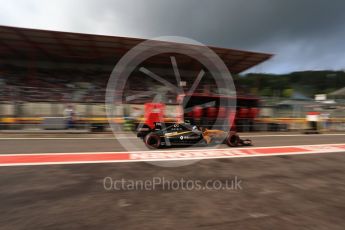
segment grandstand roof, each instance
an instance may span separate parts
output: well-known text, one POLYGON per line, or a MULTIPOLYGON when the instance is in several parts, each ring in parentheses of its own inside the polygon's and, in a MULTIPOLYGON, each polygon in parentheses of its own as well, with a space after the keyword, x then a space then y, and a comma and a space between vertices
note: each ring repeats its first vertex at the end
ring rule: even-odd
MULTIPOLYGON (((78 64, 98 63, 99 64, 113 64, 119 60, 126 52, 134 46, 145 40, 143 39, 122 37, 98 35, 75 33, 44 30, 21 28, 16 27, 0 26, 0 63, 18 63, 30 61, 38 63, 41 61, 66 62, 78 64)), ((239 73, 268 59, 273 55, 269 54, 214 47, 209 47, 222 58, 224 62, 228 67, 231 73, 239 73)), ((159 65, 170 65, 170 62, 164 63, 160 62, 159 65)), ((188 65, 184 66, 188 69, 188 65)))
POLYGON ((345 96, 345 87, 342 88, 330 93, 329 95, 332 96, 345 96))

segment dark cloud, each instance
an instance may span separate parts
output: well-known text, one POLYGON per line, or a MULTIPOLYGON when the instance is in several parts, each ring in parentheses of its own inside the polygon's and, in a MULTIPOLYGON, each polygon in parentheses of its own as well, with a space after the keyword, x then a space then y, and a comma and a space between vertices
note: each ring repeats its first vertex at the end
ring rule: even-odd
POLYGON ((271 60, 250 71, 283 72, 308 69, 345 69, 345 48, 343 44, 345 39, 345 2, 341 0, 250 0, 216 0, 212 1, 200 0, 177 0, 114 1, 110 0, 98 1, 58 1, 54 4, 34 1, 29 4, 27 2, 13 1, 12 6, 13 12, 6 10, 0 17, 0 23, 5 24, 82 32, 141 37, 146 38, 168 35, 183 36, 189 37, 209 45, 231 48, 246 49, 273 53, 277 55, 271 60), (18 16, 18 11, 24 16, 18 16))

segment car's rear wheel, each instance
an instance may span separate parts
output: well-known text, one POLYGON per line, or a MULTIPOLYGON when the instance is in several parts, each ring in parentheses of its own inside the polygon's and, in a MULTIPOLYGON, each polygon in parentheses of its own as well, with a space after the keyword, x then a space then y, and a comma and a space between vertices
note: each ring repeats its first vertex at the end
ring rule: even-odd
POLYGON ((145 138, 145 142, 146 146, 150 147, 148 148, 156 149, 160 147, 161 143, 161 139, 157 134, 151 133, 152 134, 148 134, 145 138))
POLYGON ((226 144, 230 147, 235 147, 239 145, 240 140, 239 136, 235 133, 231 133, 227 136, 226 140, 226 144))

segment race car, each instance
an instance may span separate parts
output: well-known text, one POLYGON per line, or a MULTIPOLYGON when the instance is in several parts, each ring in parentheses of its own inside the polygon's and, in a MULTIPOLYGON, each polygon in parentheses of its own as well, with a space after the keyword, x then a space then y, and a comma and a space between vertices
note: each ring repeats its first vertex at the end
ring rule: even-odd
POLYGON ((149 126, 140 127, 139 126, 137 136, 143 139, 144 143, 150 148, 159 148, 165 146, 189 145, 193 145, 197 144, 204 145, 217 144, 224 143, 231 147, 242 146, 246 146, 251 145, 251 140, 247 139, 244 140, 239 137, 236 132, 232 131, 228 132, 221 130, 216 130, 204 129, 197 126, 186 123, 166 123, 156 122, 153 130, 148 127, 149 126))

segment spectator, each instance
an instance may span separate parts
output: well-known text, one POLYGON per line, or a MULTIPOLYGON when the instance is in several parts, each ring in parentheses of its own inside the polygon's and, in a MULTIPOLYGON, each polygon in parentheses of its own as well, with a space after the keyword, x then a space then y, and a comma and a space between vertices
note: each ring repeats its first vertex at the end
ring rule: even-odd
POLYGON ((322 120, 323 124, 323 128, 324 130, 328 130, 329 126, 329 120, 330 114, 327 112, 323 112, 321 115, 322 120))
POLYGON ((75 112, 75 111, 72 105, 68 105, 64 111, 64 115, 66 123, 66 128, 69 129, 74 128, 75 112))

